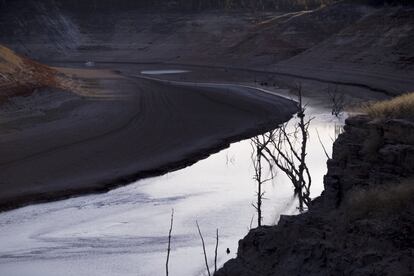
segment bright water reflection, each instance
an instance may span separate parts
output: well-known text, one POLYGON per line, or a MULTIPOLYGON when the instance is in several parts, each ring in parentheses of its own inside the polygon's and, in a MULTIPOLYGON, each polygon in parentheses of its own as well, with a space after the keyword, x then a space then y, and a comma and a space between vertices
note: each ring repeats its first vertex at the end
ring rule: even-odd
MULTIPOLYGON (((84 196, 56 202, 31 206, 0 214, 0 275, 77 275, 163 275, 165 262, 170 211, 174 207, 175 215, 170 263, 170 275, 202 275, 204 271, 202 251, 194 220, 198 220, 207 243, 207 251, 213 260, 215 228, 220 228, 219 264, 236 255, 237 241, 246 234, 255 210, 251 205, 255 200, 256 187, 252 178, 251 147, 248 139, 234 144, 229 148, 211 156, 190 167, 159 177, 143 180, 104 194, 84 196), (226 255, 225 250, 228 246, 232 254, 226 255)), ((329 115, 313 110, 308 110, 316 117, 311 126, 308 157, 309 164, 313 178, 312 197, 319 195, 323 188, 322 179, 326 171, 326 159, 316 135, 317 128, 324 144, 330 150, 338 121, 329 115)), ((297 212, 291 185, 281 173, 273 182, 265 184, 266 196, 264 203, 264 224, 275 224, 280 214, 292 214, 297 212)))
POLYGON ((174 74, 178 74, 187 73, 191 71, 185 70, 145 70, 140 72, 142 73, 140 74, 149 75, 157 75, 174 74))

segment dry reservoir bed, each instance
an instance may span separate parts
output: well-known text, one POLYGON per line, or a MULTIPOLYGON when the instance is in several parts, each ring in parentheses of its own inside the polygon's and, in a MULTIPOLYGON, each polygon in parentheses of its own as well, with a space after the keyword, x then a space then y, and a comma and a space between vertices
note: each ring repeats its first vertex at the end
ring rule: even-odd
POLYGON ((233 142, 273 128, 290 118, 295 109, 294 102, 253 89, 231 85, 219 87, 199 86, 194 87, 173 85, 147 80, 90 74, 83 78, 79 78, 79 86, 75 93, 55 90, 41 90, 28 97, 17 98, 1 107, 0 134, 0 183, 2 193, 0 197, 0 209, 7 209, 31 203, 60 198, 81 193, 105 191, 120 184, 129 183, 138 178, 159 174, 188 165, 233 142))

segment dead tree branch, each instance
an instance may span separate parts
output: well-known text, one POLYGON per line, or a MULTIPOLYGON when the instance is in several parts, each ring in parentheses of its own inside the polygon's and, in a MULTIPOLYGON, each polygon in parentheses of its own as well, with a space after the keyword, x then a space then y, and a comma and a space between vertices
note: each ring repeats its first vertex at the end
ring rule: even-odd
POLYGON ((216 232, 216 242, 215 251, 214 266, 215 266, 214 275, 217 271, 217 260, 219 240, 219 231, 217 227, 216 232))
POLYGON ((319 131, 316 129, 317 136, 320 144, 321 145, 325 155, 329 161, 330 158, 331 160, 331 158, 328 153, 325 146, 322 141, 320 137, 319 131))
POLYGON ((173 225, 174 213, 174 209, 172 209, 171 212, 171 217, 169 233, 168 240, 167 256, 166 263, 166 276, 170 275, 169 274, 169 260, 171 248, 171 238, 173 225))
POLYGON ((341 115, 345 108, 346 103, 344 94, 340 91, 339 90, 337 86, 333 87, 335 88, 328 87, 327 92, 328 95, 330 99, 332 105, 331 110, 331 114, 338 118, 341 115))
MULTIPOLYGON (((277 129, 262 135, 261 139, 257 138, 255 139, 257 151, 261 153, 260 160, 264 156, 264 160, 284 173, 290 180, 294 187, 295 195, 297 195, 299 200, 299 210, 304 211, 305 206, 309 206, 310 202, 310 189, 312 180, 310 172, 306 162, 307 148, 309 133, 309 127, 313 118, 308 118, 305 113, 307 106, 303 104, 302 91, 301 86, 297 85, 298 101, 298 109, 294 125, 288 127, 287 123, 283 124, 277 129)), ((261 182, 261 175, 256 173, 255 178, 259 185, 261 182)), ((262 164, 256 160, 256 167, 260 168, 262 164)), ((262 198, 262 194, 258 194, 258 199, 262 198)), ((258 203, 255 208, 260 207, 258 203)), ((262 191, 258 189, 259 193, 262 191)))
POLYGON ((199 235, 201 239, 202 243, 203 250, 205 262, 206 267, 208 275, 208 276, 212 276, 211 275, 208 263, 207 255, 206 251, 205 244, 201 231, 197 220, 196 223, 199 235))
POLYGON ((262 204, 264 197, 265 191, 263 191, 263 184, 274 179, 274 175, 271 163, 264 153, 265 148, 269 145, 270 141, 269 137, 265 135, 259 135, 251 139, 252 153, 251 157, 253 165, 254 170, 254 174, 253 178, 257 184, 257 194, 256 192, 257 199, 256 204, 251 204, 256 210, 258 215, 256 220, 259 228, 262 224, 263 217, 262 214, 262 204), (264 167, 262 163, 263 158, 267 163, 269 165, 270 177, 266 178, 263 177, 263 171, 264 167))

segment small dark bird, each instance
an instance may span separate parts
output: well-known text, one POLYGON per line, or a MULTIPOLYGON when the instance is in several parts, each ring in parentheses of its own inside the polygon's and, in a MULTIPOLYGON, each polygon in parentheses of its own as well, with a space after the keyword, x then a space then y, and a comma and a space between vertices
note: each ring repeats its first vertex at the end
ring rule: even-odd
POLYGON ((229 254, 230 254, 230 250, 231 249, 227 248, 226 253, 229 254))

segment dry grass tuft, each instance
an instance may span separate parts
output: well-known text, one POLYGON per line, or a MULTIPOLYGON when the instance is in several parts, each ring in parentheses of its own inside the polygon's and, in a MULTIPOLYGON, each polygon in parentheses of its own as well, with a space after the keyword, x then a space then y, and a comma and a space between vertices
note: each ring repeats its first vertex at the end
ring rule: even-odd
POLYGON ((9 49, 1 45, 0 46, 0 72, 4 74, 7 73, 14 73, 20 68, 24 65, 22 59, 9 49))
POLYGON ((409 119, 414 120, 414 93, 407 93, 389 100, 382 101, 367 105, 363 109, 367 114, 373 118, 388 119, 388 118, 399 119, 409 119))
POLYGON ((396 185, 386 185, 365 190, 361 189, 350 193, 346 206, 346 213, 348 218, 353 219, 365 218, 371 214, 376 214, 380 213, 387 214, 405 209, 406 206, 413 203, 414 197, 414 178, 409 178, 396 185))

